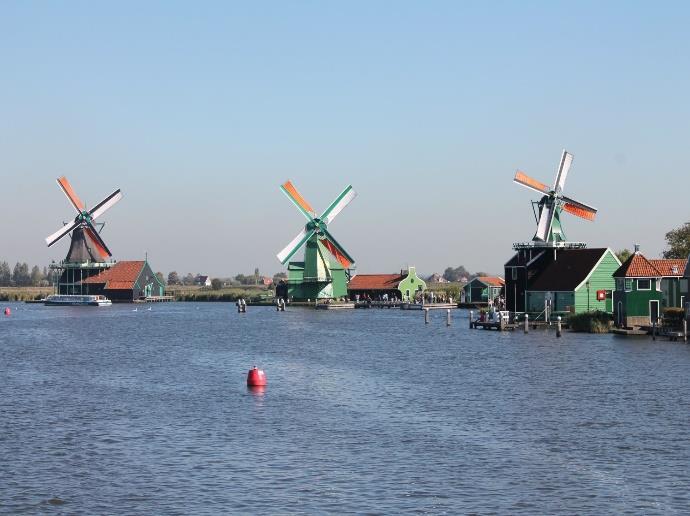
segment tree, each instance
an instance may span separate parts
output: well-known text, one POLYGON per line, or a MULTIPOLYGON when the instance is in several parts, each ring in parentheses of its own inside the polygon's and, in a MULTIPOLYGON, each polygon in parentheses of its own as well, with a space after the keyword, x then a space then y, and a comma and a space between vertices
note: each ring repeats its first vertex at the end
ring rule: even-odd
POLYGON ((681 226, 666 233, 665 238, 667 242, 668 249, 663 252, 663 257, 669 259, 686 259, 690 254, 690 222, 686 222, 681 226))
POLYGON ((195 276, 190 273, 187 273, 184 277, 182 281, 183 285, 189 286, 194 285, 195 281, 195 276))
POLYGON ((29 272, 29 268, 27 263, 21 263, 17 262, 13 270, 12 279, 15 286, 27 286, 31 284, 31 277, 29 272))
POLYGON ((211 281, 211 286, 213 290, 219 290, 223 287, 222 282, 219 278, 213 278, 211 281))
POLYGON ((630 257, 632 253, 629 249, 625 248, 621 250, 620 250, 615 253, 619 260, 623 263, 630 257))
POLYGON ((39 286, 44 277, 40 270, 38 266, 35 265, 31 270, 30 279, 32 287, 33 286, 39 286))
POLYGON ((453 282, 458 282, 461 278, 470 276, 470 273, 466 270, 464 266, 461 265, 455 268, 450 267, 446 268, 443 274, 444 279, 453 282))
POLYGON ((4 262, 0 262, 0 286, 11 286, 11 271, 9 265, 6 261, 2 261, 4 262))
POLYGON ((177 285, 181 284, 181 282, 178 273, 175 271, 173 271, 168 274, 168 278, 167 283, 170 285, 177 285))
POLYGON ((274 285, 276 285, 282 280, 287 280, 288 276, 285 272, 278 272, 280 273, 276 273, 273 277, 273 281, 274 285))
POLYGON ((164 276, 162 272, 157 272, 156 275, 161 284, 165 285, 166 284, 164 276))

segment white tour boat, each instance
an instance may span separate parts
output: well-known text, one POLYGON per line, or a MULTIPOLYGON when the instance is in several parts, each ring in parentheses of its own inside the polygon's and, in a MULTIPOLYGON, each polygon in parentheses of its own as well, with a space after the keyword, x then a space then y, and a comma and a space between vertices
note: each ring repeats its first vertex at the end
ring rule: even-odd
POLYGON ((49 295, 45 300, 44 304, 47 306, 108 306, 112 304, 111 300, 102 295, 49 295))

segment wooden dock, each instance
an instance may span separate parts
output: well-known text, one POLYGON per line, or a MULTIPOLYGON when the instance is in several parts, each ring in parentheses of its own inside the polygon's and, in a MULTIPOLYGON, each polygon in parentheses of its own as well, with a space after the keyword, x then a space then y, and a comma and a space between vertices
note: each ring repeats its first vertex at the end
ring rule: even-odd
POLYGON ((398 301, 360 301, 355 303, 355 308, 361 309, 376 308, 399 308, 401 303, 398 301))
POLYGON ((149 297, 134 300, 134 303, 144 303, 165 302, 171 302, 175 301, 175 297, 171 295, 165 295, 163 296, 147 296, 149 297))
POLYGON ((409 303, 405 302, 400 305, 401 310, 422 310, 427 309, 431 310, 438 309, 456 309, 458 308, 457 304, 445 303, 409 303))
POLYGON ((329 303, 320 303, 316 305, 316 309, 321 310, 334 310, 349 309, 353 309, 356 307, 354 302, 333 302, 329 303))

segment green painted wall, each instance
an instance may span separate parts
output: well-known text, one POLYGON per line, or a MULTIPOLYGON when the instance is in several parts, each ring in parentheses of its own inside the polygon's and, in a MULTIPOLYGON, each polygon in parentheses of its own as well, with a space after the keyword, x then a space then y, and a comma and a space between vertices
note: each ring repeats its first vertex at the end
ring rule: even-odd
POLYGON ((596 296, 597 290, 604 290, 611 292, 615 290, 615 281, 612 275, 621 265, 613 253, 608 249, 603 258, 595 268, 589 278, 589 287, 584 282, 575 292, 575 297, 574 301, 576 313, 598 310, 612 313, 612 305, 611 300, 597 301, 596 296))
MULTIPOLYGON (((551 312, 554 313, 570 313, 571 308, 574 304, 575 294, 574 292, 551 292, 552 299, 551 312)), ((541 313, 544 309, 546 296, 546 292, 529 291, 526 295, 526 304, 528 312, 533 313, 541 313)))
POLYGON ((423 292, 426 288, 426 283, 417 276, 415 267, 409 267, 407 277, 400 282, 397 289, 401 292, 402 299, 406 299, 406 296, 409 290, 410 299, 414 301, 414 293, 421 290, 423 292))

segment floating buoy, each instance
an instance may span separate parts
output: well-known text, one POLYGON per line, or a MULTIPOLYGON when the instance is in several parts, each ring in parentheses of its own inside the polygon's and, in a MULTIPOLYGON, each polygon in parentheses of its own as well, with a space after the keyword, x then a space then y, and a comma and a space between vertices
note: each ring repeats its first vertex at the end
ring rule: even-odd
POLYGON ((247 385, 250 387, 261 387, 266 386, 266 376, 264 371, 255 366, 249 370, 247 378, 247 385))
POLYGON ((11 309, 8 307, 7 306, 4 310, 4 315, 6 316, 10 316, 11 314, 11 309))

